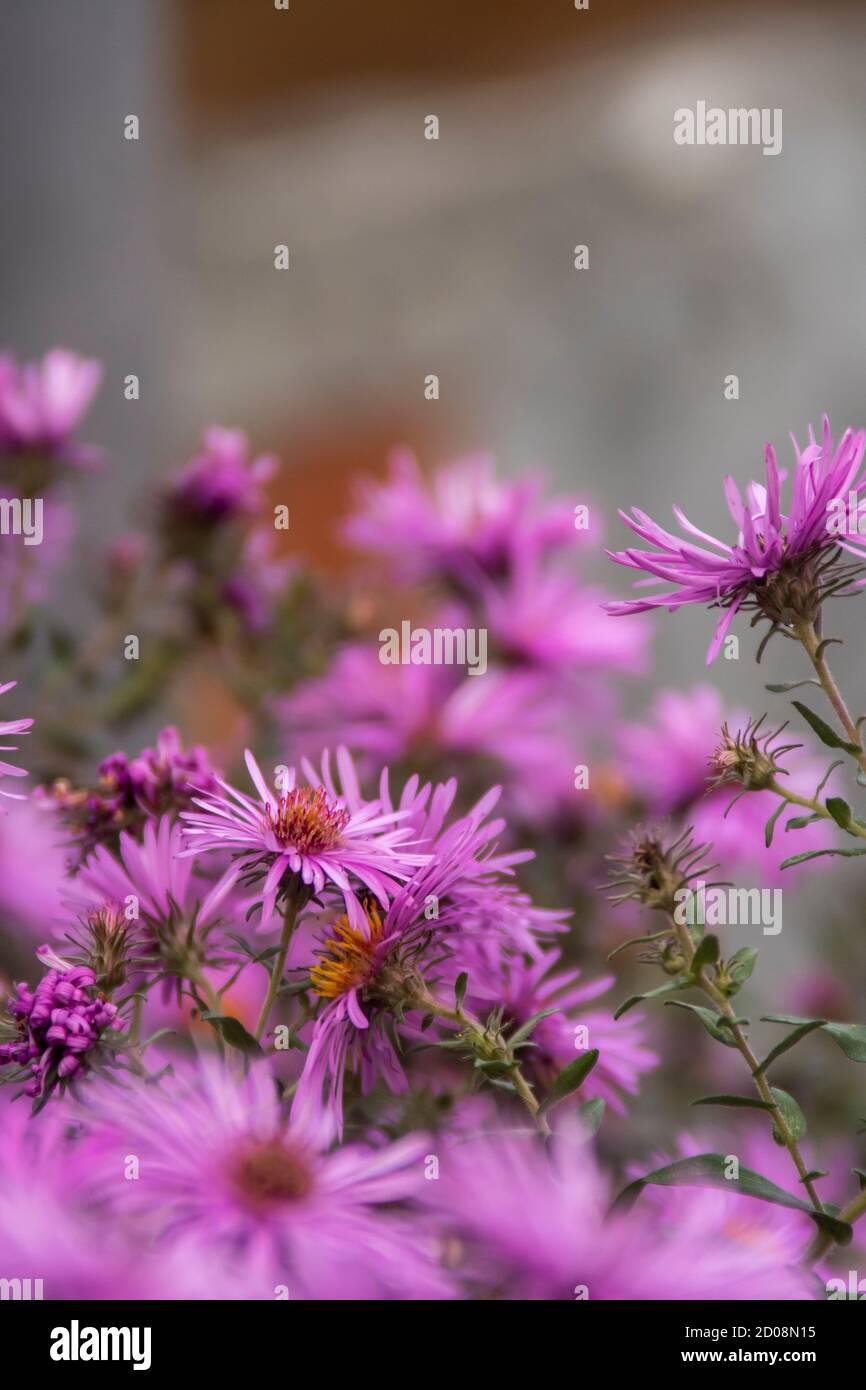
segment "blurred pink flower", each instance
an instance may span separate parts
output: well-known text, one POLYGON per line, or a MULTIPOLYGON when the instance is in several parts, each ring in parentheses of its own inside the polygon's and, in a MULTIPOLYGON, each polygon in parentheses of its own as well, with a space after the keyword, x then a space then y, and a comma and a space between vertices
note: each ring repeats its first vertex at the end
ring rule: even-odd
POLYGON ((503 577, 522 553, 542 554, 576 540, 574 504, 563 500, 541 502, 539 478, 526 475, 516 482, 497 478, 494 460, 487 454, 472 454, 436 469, 428 480, 423 477, 414 456, 405 450, 392 454, 388 478, 384 483, 369 479, 359 484, 357 509, 344 525, 344 534, 352 544, 389 562, 402 577, 411 580, 440 577, 474 590, 483 579, 503 577))
POLYGON ((102 379, 102 365, 96 361, 85 359, 63 348, 53 348, 38 362, 18 365, 10 355, 0 358, 0 448, 11 452, 43 451, 78 465, 91 465, 99 460, 101 452, 91 447, 73 443, 73 435, 89 407, 102 379))

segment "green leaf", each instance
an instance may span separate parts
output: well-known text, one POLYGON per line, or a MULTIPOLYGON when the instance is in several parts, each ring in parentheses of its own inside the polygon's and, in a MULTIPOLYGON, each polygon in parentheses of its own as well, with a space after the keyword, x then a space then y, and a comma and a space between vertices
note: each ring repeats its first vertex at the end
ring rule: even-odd
POLYGON ((698 1016, 706 1030, 714 1039, 730 1047, 735 1047, 736 1044, 729 1031, 726 1030, 723 1016, 715 1013, 705 1007, 692 1004, 686 1001, 672 1001, 667 1002, 666 1007, 676 1007, 690 1010, 698 1016))
POLYGON ((825 819, 820 813, 814 812, 807 815, 803 815, 795 817, 788 821, 785 827, 786 832, 790 830, 794 830, 803 828, 819 820, 825 819))
MULTIPOLYGON (((807 1128, 807 1122, 799 1105, 793 1097, 779 1088, 771 1087, 771 1093, 793 1139, 797 1141, 805 1135, 807 1128)), ((773 1133, 777 1143, 784 1145, 784 1140, 774 1125, 773 1133)))
POLYGON ((211 1023, 214 1028, 229 1045, 246 1054, 259 1056, 264 1054, 259 1042, 249 1033, 240 1020, 232 1016, 221 1015, 210 1012, 204 1012, 201 1016, 203 1020, 211 1023))
POLYGON ((775 826, 779 818, 788 805, 786 801, 780 801, 779 805, 766 822, 764 834, 765 840, 765 845, 768 849, 772 843, 775 826))
POLYGON ((688 986, 692 981, 679 979, 670 981, 647 993, 630 996, 615 1012, 613 1018, 617 1020, 633 1007, 639 1003, 688 986))
POLYGON ((539 1022, 546 1017, 561 1011, 560 1006, 554 1005, 536 1013, 515 1031, 508 1039, 508 1045, 513 1050, 523 1045, 529 1037, 539 1022))
POLYGON ((813 800, 818 800, 832 773, 836 768, 844 765, 844 760, 835 760, 830 764, 816 790, 814 795, 813 800))
POLYGON ((691 1102, 691 1106, 710 1105, 716 1105, 732 1107, 759 1108, 766 1110, 773 1109, 768 1103, 757 1097, 743 1096, 732 1094, 720 1094, 703 1097, 691 1102))
POLYGON ((842 797, 832 797, 827 799, 825 804, 827 809, 839 827, 846 831, 850 826, 852 817, 851 809, 842 797))
POLYGON ((784 869, 805 861, 821 857, 831 856, 848 857, 857 857, 866 855, 866 848, 829 848, 827 849, 811 851, 798 854, 783 861, 780 867, 784 869))
POLYGON ((811 710, 800 701, 792 701, 793 705, 825 745, 834 748, 839 748, 849 753, 856 754, 862 751, 857 745, 844 740, 818 715, 811 710))
POLYGON ((812 685, 820 688, 820 682, 814 678, 807 678, 783 683, 766 684, 764 688, 771 693, 788 693, 792 690, 807 685, 812 685))
POLYGON ((797 1028, 771 1050, 759 1065, 753 1075, 757 1076, 763 1074, 774 1061, 795 1045, 799 1041, 810 1033, 823 1026, 820 1021, 807 1021, 797 1028))
POLYGON ((799 1028, 809 1024, 826 1032, 837 1044, 849 1059, 859 1062, 866 1062, 866 1025, 840 1023, 823 1020, 809 1020, 793 1016, 767 1016, 761 1021, 777 1022, 793 1025, 799 1028))
POLYGON ((700 941, 693 957, 691 969, 695 978, 699 978, 702 968, 714 965, 719 960, 720 949, 718 938, 711 934, 705 934, 700 941))
POLYGON ((602 1121, 606 1107, 603 1099, 595 1098, 580 1105, 578 1109, 578 1117, 590 1136, 594 1136, 598 1131, 602 1121))
POLYGON ((729 1191, 784 1207, 804 1212, 840 1245, 848 1244, 854 1235, 851 1226, 827 1212, 817 1212, 804 1200, 789 1193, 755 1171, 740 1165, 737 1178, 725 1177, 730 1161, 724 1154, 706 1153, 675 1161, 628 1184, 616 1198, 611 1211, 629 1211, 646 1185, 709 1187, 729 1191))
POLYGON ((461 1009, 468 985, 469 977, 467 972, 462 972, 458 977, 455 983, 454 994, 457 1010, 461 1009))
POLYGON ((550 1091, 540 1106, 540 1113, 546 1113, 575 1091, 582 1085, 599 1059, 599 1049, 592 1049, 566 1065, 556 1078, 550 1091))
POLYGON ((749 979, 753 971, 759 953, 757 948, 751 947, 743 947, 736 951, 726 963, 727 973, 733 982, 739 987, 749 979))

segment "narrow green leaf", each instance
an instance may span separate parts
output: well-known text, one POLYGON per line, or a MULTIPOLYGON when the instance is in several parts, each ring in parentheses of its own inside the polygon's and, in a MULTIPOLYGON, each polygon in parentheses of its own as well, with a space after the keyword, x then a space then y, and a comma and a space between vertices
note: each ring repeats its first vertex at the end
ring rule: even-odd
POLYGON ((811 851, 798 854, 783 861, 780 867, 784 869, 805 861, 821 857, 858 857, 866 855, 866 848, 829 848, 827 849, 811 851))
POLYGON ((556 1078, 550 1091, 540 1106, 540 1113, 546 1113, 575 1091, 582 1085, 599 1059, 599 1049, 592 1049, 566 1065, 556 1078))
POLYGON ((774 1047, 760 1063, 754 1074, 757 1076, 763 1074, 776 1059, 787 1051, 808 1034, 823 1026, 820 1021, 807 1021, 795 1030, 774 1047))
POLYGON ((832 797, 827 799, 825 804, 827 809, 830 813, 834 820, 843 830, 847 830, 850 826, 852 818, 852 814, 851 809, 842 797, 832 797))
MULTIPOLYGON (((794 1140, 798 1140, 804 1136, 807 1130, 807 1122, 799 1105, 791 1095, 779 1088, 771 1087, 771 1093, 784 1121, 794 1140)), ((784 1145, 784 1140, 774 1125, 774 1137, 780 1145, 784 1145)))
POLYGON ((210 1012, 204 1012, 201 1016, 203 1020, 209 1022, 220 1035, 226 1043, 240 1051, 249 1055, 262 1055, 263 1051, 259 1042, 249 1033, 240 1020, 232 1016, 221 1015, 210 1012))
POLYGON ((613 1210, 628 1210, 646 1185, 712 1187, 734 1192, 788 1208, 802 1210, 809 1209, 806 1202, 782 1189, 755 1171, 743 1166, 739 1166, 739 1177, 726 1177, 730 1164, 725 1154, 705 1153, 681 1159, 649 1173, 627 1185, 615 1200, 613 1210))
POLYGON ((455 983, 454 992, 455 1001, 458 1011, 462 1006, 468 985, 469 977, 467 972, 462 972, 458 977, 455 983))
POLYGON ((793 690, 806 685, 812 685, 820 688, 820 682, 814 678, 806 678, 801 680, 779 683, 766 684, 764 688, 771 693, 788 693, 793 690))
POLYGON ((773 1109, 768 1103, 757 1097, 743 1096, 732 1094, 721 1094, 702 1097, 691 1102, 691 1106, 716 1105, 731 1107, 758 1108, 766 1110, 773 1109))
POLYGON ((856 754, 861 751, 856 744, 845 741, 818 715, 801 702, 796 700, 791 703, 826 746, 842 749, 849 753, 856 754))
POLYGON ((537 1024, 544 1018, 560 1011, 560 1006, 554 1005, 538 1012, 520 1026, 508 1040, 508 1044, 512 1050, 523 1044, 530 1036, 537 1024))
POLYGON ((725 1029, 723 1016, 715 1013, 705 1007, 692 1004, 686 1001, 672 1001, 667 1002, 666 1007, 676 1007, 689 1010, 697 1015, 707 1032, 716 1040, 730 1047, 737 1046, 729 1031, 725 1029))
POLYGON ((631 996, 618 1007, 613 1016, 614 1020, 617 1020, 637 1004, 670 992, 687 987, 691 982, 687 980, 676 979, 678 980, 669 981, 655 989, 646 993, 631 996))
POLYGON ((823 1020, 809 1020, 795 1016, 782 1015, 764 1017, 762 1021, 785 1023, 802 1029, 807 1024, 814 1028, 820 1028, 832 1038, 849 1059, 859 1062, 866 1062, 866 1025, 841 1023, 823 1020))
POLYGON ((786 831, 801 829, 819 820, 826 819, 819 813, 814 812, 807 815, 803 815, 791 818, 786 824, 785 829, 786 831))
POLYGON ((764 833, 766 847, 769 848, 772 843, 775 826, 779 818, 787 807, 788 803, 784 801, 780 801, 779 805, 766 822, 764 833))

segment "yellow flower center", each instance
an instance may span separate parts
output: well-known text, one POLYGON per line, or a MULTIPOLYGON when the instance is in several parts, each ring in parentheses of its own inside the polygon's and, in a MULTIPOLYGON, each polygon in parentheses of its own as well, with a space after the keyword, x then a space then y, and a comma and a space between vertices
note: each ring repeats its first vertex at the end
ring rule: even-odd
POLYGON ((314 789, 305 787, 294 789, 282 795, 275 810, 268 804, 265 814, 267 825, 282 845, 294 848, 303 854, 335 846, 351 818, 349 811, 330 801, 324 787, 314 789))
POLYGON ((352 927, 345 915, 335 921, 331 934, 317 954, 320 962, 310 969, 310 979, 313 990, 321 997, 331 999, 337 998, 369 982, 375 972, 375 953, 384 935, 384 926, 377 906, 369 901, 364 905, 367 927, 352 927))

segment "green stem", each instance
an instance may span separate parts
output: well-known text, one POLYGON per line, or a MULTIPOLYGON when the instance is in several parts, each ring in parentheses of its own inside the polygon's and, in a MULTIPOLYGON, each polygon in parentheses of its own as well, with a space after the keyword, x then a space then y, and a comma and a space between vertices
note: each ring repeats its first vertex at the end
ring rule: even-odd
POLYGON ((271 970, 268 990, 263 1004, 255 1031, 255 1038, 260 1041, 265 1029, 269 1015, 279 992, 292 935, 297 922, 299 912, 303 899, 299 893, 292 891, 287 899, 280 942, 280 947, 271 970))
POLYGON ((861 735, 850 713, 821 649, 822 643, 812 622, 804 622, 797 629, 797 635, 811 661, 821 686, 832 706, 849 742, 857 748, 856 758, 862 771, 866 774, 866 753, 861 735))
MULTIPOLYGON (((697 978, 698 985, 725 1018, 727 1022, 727 1029, 737 1049, 747 1064, 757 1090, 773 1120, 774 1127, 789 1153, 802 1183, 816 1211, 823 1211, 823 1206, 812 1181, 808 1176, 809 1170, 800 1152, 797 1144, 763 1074, 759 1070, 760 1065, 742 1031, 731 1003, 702 971, 697 978)), ((679 945, 690 967, 696 951, 687 927, 672 918, 672 923, 679 945)))
MULTIPOLYGON (((785 802, 809 810, 814 814, 826 820, 835 821, 834 817, 820 801, 799 795, 780 783, 775 778, 767 783, 767 789, 781 797, 785 802)), ((852 818, 846 828, 854 835, 866 840, 866 825, 862 825, 852 818)))
MULTIPOLYGON (((416 995, 409 1006, 425 1013, 460 1026, 470 1047, 476 1042, 483 1047, 489 1036, 482 1022, 458 1003, 453 1008, 424 990, 416 995)), ((516 1093, 529 1111, 540 1133, 546 1138, 552 1133, 531 1086, 524 1077, 519 1063, 514 1060, 508 1068, 508 1074, 516 1093)))
MULTIPOLYGON (((815 1263, 830 1251, 834 1244, 833 1237, 827 1232, 818 1230, 804 1257, 804 1263, 810 1265, 815 1263)), ((838 1219, 852 1225, 866 1210, 866 1188, 864 1188, 851 1202, 838 1213, 838 1219)))

